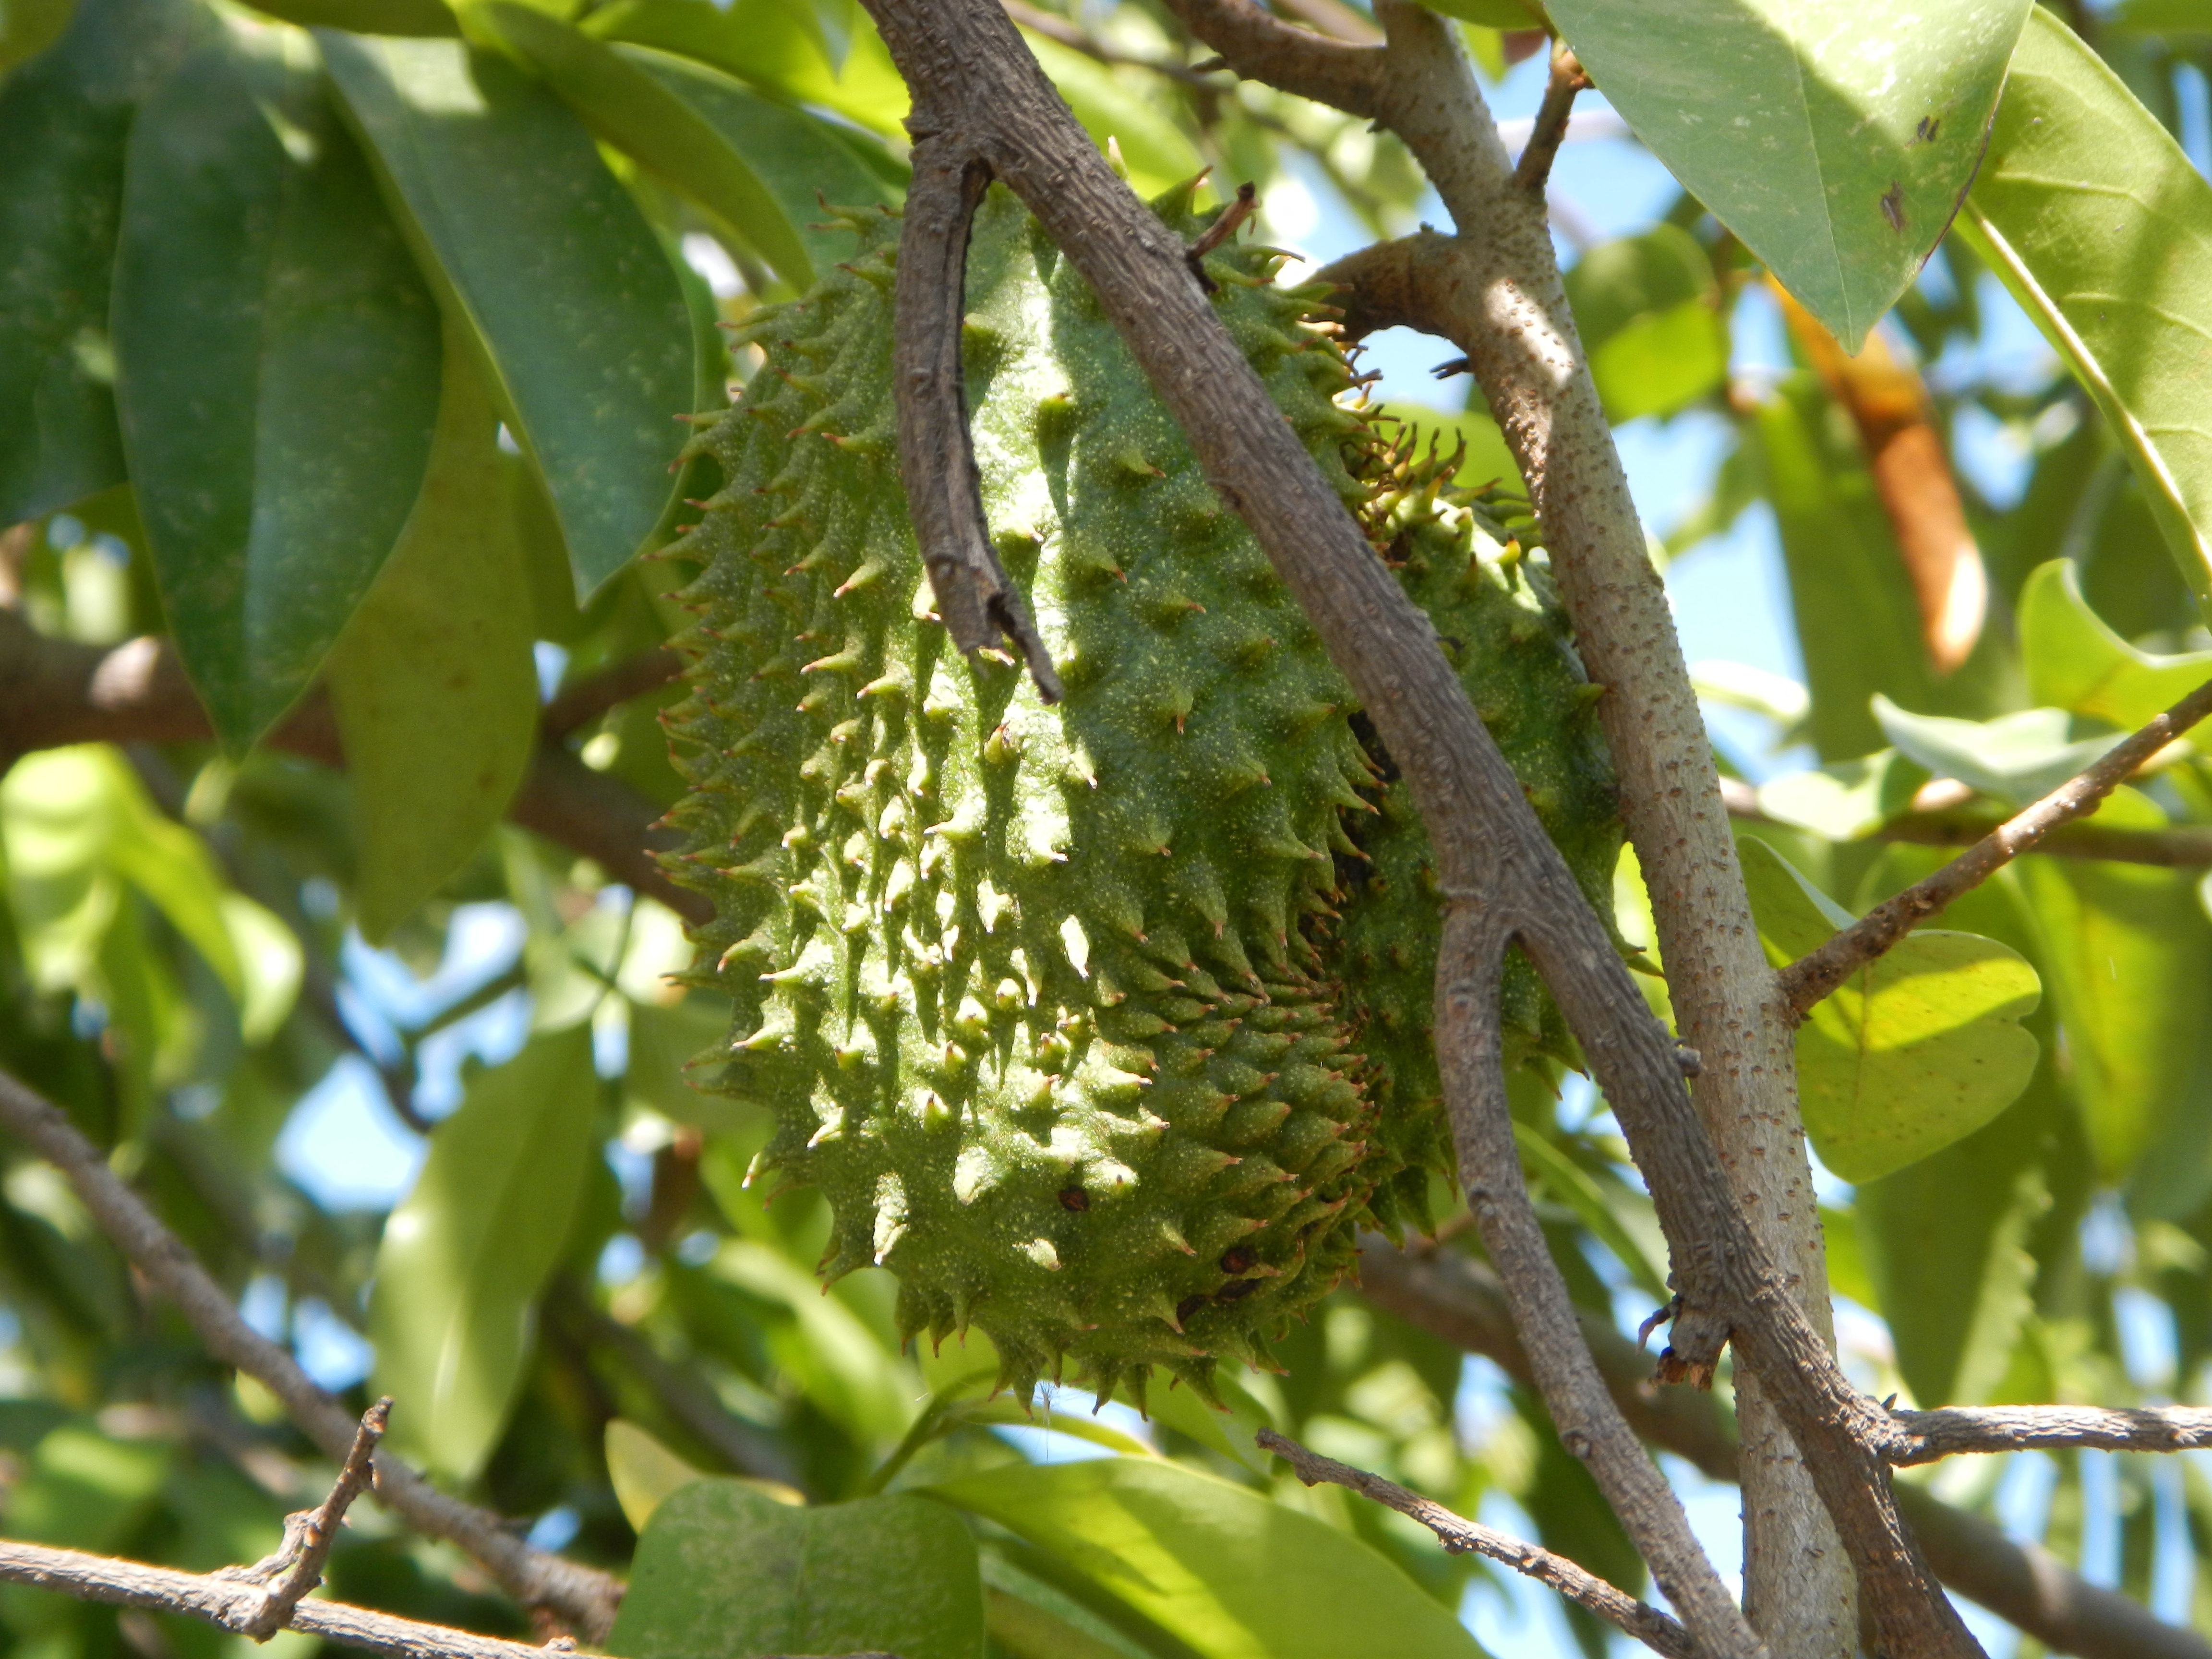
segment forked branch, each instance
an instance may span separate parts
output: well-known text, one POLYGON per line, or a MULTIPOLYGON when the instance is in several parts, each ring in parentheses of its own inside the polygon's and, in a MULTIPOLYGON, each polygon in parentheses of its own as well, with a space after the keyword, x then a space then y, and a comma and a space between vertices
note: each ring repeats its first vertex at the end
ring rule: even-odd
POLYGON ((386 1396, 375 1402, 363 1416, 339 1474, 324 1503, 313 1510, 296 1512, 286 1517, 283 1542, 276 1553, 252 1566, 216 1575, 264 1586, 264 1606, 244 1626, 242 1632, 262 1643, 289 1623, 300 1602, 323 1582, 321 1574, 349 1507, 374 1481, 374 1455, 386 1431, 393 1401, 386 1396))
POLYGON ((1669 1659, 1696 1659, 1697 1648, 1680 1623, 1569 1560, 1538 1546, 1469 1520, 1384 1478, 1322 1455, 1268 1428, 1256 1433, 1256 1443, 1284 1458, 1301 1481, 1309 1486, 1324 1482, 1343 1486, 1414 1520, 1432 1531, 1449 1552, 1479 1553, 1542 1583, 1669 1659))
POLYGON ((2158 752, 2212 714, 2212 682, 2207 682, 2116 745, 2091 766, 1990 832, 1965 853, 1913 886, 1875 908, 1868 915, 1782 971, 1779 981, 1790 1007, 1802 1015, 1922 924, 2021 854, 2032 850, 2051 832, 2087 814, 2158 752))
POLYGON ((1893 1413, 1907 1437, 1893 1450, 1891 1461, 1899 1466, 1929 1463, 1954 1455, 2002 1453, 2031 1449, 2081 1449, 2156 1453, 2212 1448, 2212 1409, 2172 1407, 2121 1409, 2066 1405, 2035 1405, 2021 1407, 1953 1408, 1893 1413))
MULTIPOLYGON (((11 1076, 0 1072, 0 1130, 27 1144, 61 1170, 103 1231, 154 1289, 180 1310, 215 1358, 260 1381, 283 1402, 291 1419, 333 1459, 350 1461, 359 1427, 344 1406, 308 1378, 290 1353, 253 1330, 186 1246, 159 1220, 61 1110, 11 1076)), ((596 1642, 611 1628, 623 1586, 611 1576, 533 1548, 511 1533, 501 1516, 450 1497, 386 1449, 374 1451, 376 1495, 419 1531, 452 1540, 476 1557, 505 1589, 526 1608, 544 1608, 596 1642)))

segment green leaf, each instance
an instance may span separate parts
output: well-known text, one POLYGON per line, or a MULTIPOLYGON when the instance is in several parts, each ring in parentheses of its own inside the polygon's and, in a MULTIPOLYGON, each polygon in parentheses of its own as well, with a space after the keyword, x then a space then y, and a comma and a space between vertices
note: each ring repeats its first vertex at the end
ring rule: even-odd
POLYGON ((1759 787, 1759 799, 1760 812, 1778 821, 1811 830, 1830 840, 1847 841, 1869 834, 1887 820, 1909 810, 1915 793, 1930 778, 1928 769, 1893 750, 1884 750, 1865 758, 1834 763, 1819 769, 1786 775, 1759 787))
POLYGON ((179 0, 84 0, 61 44, 0 85, 0 525, 30 520, 106 489, 125 476, 112 394, 113 358, 108 334, 110 283, 130 124, 137 101, 210 26, 206 14, 179 0))
POLYGON ((500 57, 441 40, 356 38, 319 33, 325 63, 453 317, 464 318, 492 370, 503 416, 547 486, 580 596, 588 599, 652 538, 678 487, 667 469, 683 446, 676 417, 693 408, 697 349, 681 287, 659 240, 600 160, 589 133, 558 98, 500 57))
POLYGON ((708 1479, 687 1486, 660 1504, 641 1537, 619 1615, 607 1641, 610 1650, 662 1659, 757 1659, 768 1655, 887 1653, 906 1659, 981 1659, 984 1644, 983 1599, 975 1541, 957 1516, 924 1498, 898 1494, 817 1508, 792 1508, 738 1481, 708 1479))
POLYGON ((794 288, 804 291, 814 281, 815 269, 792 218, 751 166, 746 155, 667 84, 615 49, 532 6, 486 0, 470 8, 469 17, 482 23, 541 76, 598 133, 693 198, 794 288))
POLYGON ((1015 1659, 1184 1659, 1169 1643, 1143 1644, 1060 1589, 1012 1562, 1002 1544, 984 1547, 980 1561, 985 1591, 987 1629, 994 1644, 1015 1659))
POLYGON ((878 34, 865 15, 856 14, 842 64, 834 61, 832 49, 808 0, 736 0, 726 9, 708 0, 616 0, 580 19, 580 26, 603 40, 627 41, 696 59, 797 103, 823 107, 874 131, 903 137, 902 124, 909 106, 907 89, 878 34))
POLYGON ((1008 1467, 933 1487, 933 1495, 1009 1528, 1176 1635, 1206 1659, 1469 1659, 1483 1651, 1456 1619, 1370 1546, 1247 1489, 1162 1461, 1109 1458, 1061 1465, 1008 1467))
POLYGON ((2031 574, 2021 592, 2018 617, 2021 646, 2030 696, 2039 703, 2100 718, 2125 730, 2136 729, 2212 677, 2212 652, 2163 656, 2141 651, 2123 639, 2093 611, 2081 592, 2078 569, 2070 560, 2046 562, 2031 574))
POLYGON ((1590 250, 1565 275, 1566 289, 1607 416, 1615 422, 1679 410, 1721 384, 1726 375, 1729 346, 1711 259, 1695 239, 1676 226, 1662 225, 1640 236, 1616 240, 1590 250))
POLYGON ((2101 26, 2118 33, 2172 35, 2212 35, 2212 8, 2201 0, 2123 0, 2101 20, 2101 26))
MULTIPOLYGON (((1914 1163, 1984 1126, 2020 1095, 2036 1068, 2039 1045, 2018 1023, 2040 1000, 2040 981, 2025 957, 1996 940, 1962 933, 1922 929, 1908 936, 1814 1008, 1798 1030, 1796 1046, 1801 1106, 1808 1136, 1827 1167, 1846 1181, 1868 1182, 1914 1163)), ((1763 944, 1776 967, 1802 957, 1851 920, 1764 842, 1747 840, 1739 844, 1747 886, 1763 944)))
POLYGON ((1043 36, 1024 33, 1024 41, 1091 137, 1103 149, 1112 137, 1127 165, 1131 185, 1141 197, 1158 195, 1198 173, 1206 165, 1191 143, 1151 98, 1118 78, 1111 68, 1043 36))
POLYGON ((331 660, 329 680, 351 781, 360 851, 356 919, 366 938, 377 944, 464 865, 501 819, 534 753, 539 704, 529 606, 516 602, 525 579, 496 442, 497 413, 466 341, 451 343, 435 438, 421 495, 384 570, 360 606, 331 660))
MULTIPOLYGON (((2187 873, 2070 859, 2024 860, 2022 880, 2031 902, 2088 1138, 2100 1173, 2108 1180, 2123 1177, 2153 1142, 2190 1080, 2201 1022, 2202 988, 2212 970, 2212 936, 2187 873)), ((2165 817, 2142 796, 2123 790, 2098 817, 2119 827, 2162 828, 2165 817)))
POLYGON ((457 38, 462 31, 453 10, 441 0, 254 0, 254 9, 301 27, 338 28, 365 34, 457 38))
POLYGON ((1805 729, 1823 762, 1848 761, 1888 745, 1869 704, 1877 692, 1906 707, 1952 715, 1992 714, 2012 700, 2008 666, 1988 629, 1984 645, 1948 678, 1936 677, 1922 647, 1920 614, 1887 515, 1875 493, 1863 448, 1815 378, 1808 372, 1788 379, 1757 410, 1751 423, 1776 516, 1789 578, 1791 608, 1812 699, 1805 729))
POLYGON ((752 93, 725 76, 684 59, 641 47, 622 46, 617 53, 648 75, 707 121, 726 145, 745 159, 778 203, 818 270, 851 257, 852 236, 841 227, 824 227, 823 201, 839 208, 896 203, 902 192, 855 156, 854 140, 813 116, 752 93))
POLYGON ((762 1332, 778 1365, 822 1410, 861 1440, 890 1439, 903 1432, 917 1413, 914 1371, 897 1359, 833 1290, 827 1294, 817 1279, 779 1252, 749 1239, 726 1240, 713 1259, 710 1270, 716 1277, 786 1312, 789 1318, 762 1332))
POLYGON ((1948 227, 1974 171, 2029 0, 1962 0, 1932 9, 1909 0, 1872 0, 1844 11, 1776 0, 1686 0, 1659 9, 1626 0, 1550 0, 1549 15, 1636 134, 1850 350, 1911 282, 1948 227))
POLYGON ((0 74, 32 59, 53 45, 66 30, 72 15, 76 0, 13 0, 0 9, 0 74))
POLYGON ((645 1430, 620 1418, 608 1422, 605 1436, 605 1453, 610 1480, 620 1507, 633 1529, 642 1534, 653 1512, 672 1494, 708 1474, 676 1454, 645 1430))
POLYGON ((439 1474, 465 1480, 475 1475, 499 1438, 532 1344, 535 1303, 546 1278, 557 1262, 593 1152, 592 1132, 598 1091, 588 1026, 534 1036, 513 1060, 471 1077, 461 1107, 436 1127, 427 1161, 410 1193, 387 1220, 376 1258, 368 1323, 376 1353, 374 1389, 396 1401, 391 1435, 394 1449, 439 1474))
POLYGON ((242 752, 282 716, 306 688, 397 538, 422 483, 437 406, 437 314, 356 151, 308 68, 219 42, 194 53, 148 100, 133 128, 115 275, 114 334, 121 427, 152 560, 179 654, 226 748, 242 752))
POLYGON ((2021 37, 1984 164, 1960 220, 1969 239, 2064 360, 2121 441, 2199 609, 2212 617, 2212 190, 2165 129, 2101 60, 2058 20, 2038 8, 2021 37))
POLYGON ((1899 750, 1935 776, 1954 779, 2021 805, 2039 799, 2092 764, 2119 739, 2112 734, 2086 735, 2063 708, 2031 708, 1983 722, 1912 714, 1877 696, 1873 702, 1874 714, 1899 750))
POLYGON ((1536 1130, 1516 1121, 1514 1133, 1524 1168, 1542 1180, 1551 1195, 1573 1211, 1577 1219, 1612 1251, 1638 1285, 1664 1304, 1672 1295, 1662 1273, 1653 1265, 1642 1247, 1616 1216, 1596 1182, 1536 1130))

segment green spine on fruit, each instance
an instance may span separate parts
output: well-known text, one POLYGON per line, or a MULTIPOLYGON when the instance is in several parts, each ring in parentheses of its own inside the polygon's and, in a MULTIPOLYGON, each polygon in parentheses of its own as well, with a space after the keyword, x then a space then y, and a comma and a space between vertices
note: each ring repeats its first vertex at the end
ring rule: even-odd
MULTIPOLYGON (((1410 1192, 1449 1159, 1405 988, 1433 967, 1437 915, 1419 875, 1427 844, 1354 733, 1355 699, 1247 530, 1224 506, 1089 290, 1015 201, 995 188, 979 210, 970 246, 963 357, 988 520, 1067 690, 1048 707, 1002 652, 963 659, 937 624, 896 474, 890 356, 896 217, 854 213, 860 251, 806 295, 749 325, 767 358, 727 416, 699 438, 727 480, 680 550, 706 568, 688 591, 691 694, 671 715, 690 791, 674 815, 690 847, 671 867, 714 902, 695 977, 732 995, 736 1023, 713 1086, 771 1108, 778 1127, 755 1173, 823 1188, 836 1216, 827 1274, 879 1264, 898 1275, 902 1327, 933 1340, 980 1327, 1019 1390, 1070 1359, 1102 1393, 1163 1368, 1206 1393, 1220 1358, 1265 1364, 1267 1340, 1352 1267, 1355 1224, 1418 1216, 1410 1192)), ((1343 355, 1313 319, 1326 291, 1275 288, 1267 252, 1228 247, 1208 258, 1217 312, 1337 490, 1470 660, 1501 627, 1572 665, 1555 610, 1486 532, 1480 511, 1334 400, 1352 385, 1343 355)), ((1595 757, 1599 793, 1561 792, 1554 836, 1618 848, 1601 761, 1579 691, 1542 714, 1542 675, 1500 704, 1522 724, 1539 810, 1554 757, 1540 732, 1595 757)), ((1181 234, 1200 229, 1184 192, 1156 205, 1181 234)))

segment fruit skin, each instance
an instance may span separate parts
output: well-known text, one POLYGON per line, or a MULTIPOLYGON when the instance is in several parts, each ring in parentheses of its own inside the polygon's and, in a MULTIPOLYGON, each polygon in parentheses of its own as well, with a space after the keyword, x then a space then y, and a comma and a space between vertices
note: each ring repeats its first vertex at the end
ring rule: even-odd
MULTIPOLYGON (((1163 1368, 1206 1394, 1221 1358, 1264 1364, 1266 1340, 1351 1268, 1355 1223, 1419 1214, 1394 1192, 1448 1166, 1409 988, 1433 963, 1436 919, 1418 874, 1426 844, 1353 732, 1356 701, 1243 524, 1224 509, 1088 289, 1014 200, 994 188, 979 212, 970 247, 964 367, 989 524, 1067 689, 1048 708, 1003 653, 960 658, 937 624, 896 477, 890 358, 895 217, 854 214, 860 251, 803 300, 757 320, 768 358, 731 414, 698 440, 728 480, 678 550, 707 568, 689 590, 692 693, 671 715, 691 791, 673 815, 691 846, 672 868, 715 902, 696 976, 732 997, 734 1033, 714 1086, 772 1109, 778 1128, 755 1170, 822 1186, 836 1218, 827 1273, 882 1264, 899 1276, 902 1327, 934 1340, 980 1326, 1018 1390, 1072 1358, 1103 1395, 1163 1368), (1346 875, 1373 860, 1367 900, 1344 911, 1346 875)), ((1218 313, 1340 495, 1468 640, 1515 629, 1556 650, 1556 624, 1539 605, 1500 604, 1478 511, 1331 400, 1351 384, 1341 353, 1308 321, 1322 295, 1272 287, 1267 253, 1227 248, 1207 260, 1218 313)), ((1194 234, 1187 196, 1156 204, 1171 227, 1194 234)))

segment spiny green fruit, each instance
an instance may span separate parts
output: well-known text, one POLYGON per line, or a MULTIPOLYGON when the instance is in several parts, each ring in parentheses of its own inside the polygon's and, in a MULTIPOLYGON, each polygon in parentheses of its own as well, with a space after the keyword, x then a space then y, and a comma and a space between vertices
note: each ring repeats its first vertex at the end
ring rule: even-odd
MULTIPOLYGON (((676 870, 714 900, 698 975, 732 996, 737 1023, 717 1087, 773 1108, 778 1127, 755 1170, 821 1186, 836 1215, 829 1275, 876 1262, 899 1276, 901 1326, 933 1339, 980 1326, 1020 1391, 1070 1357, 1103 1394, 1162 1366, 1207 1394, 1219 1358, 1264 1364, 1266 1340, 1352 1266, 1353 1227, 1409 1152, 1443 1168, 1435 1133, 1384 1121, 1383 1085, 1433 1119, 1433 1088, 1400 1088, 1351 1040, 1358 1025, 1419 1042, 1400 985, 1433 962, 1436 921, 1402 823, 1377 861, 1397 890, 1341 915, 1342 869, 1364 861, 1348 822, 1392 822, 1391 800, 1352 727, 1355 699, 1245 528, 1224 509, 1089 290, 1017 203, 994 189, 978 214, 969 253, 965 367, 988 519, 1067 690, 1047 707, 1002 652, 962 659, 937 625, 896 476, 890 356, 896 219, 859 213, 856 258, 751 328, 768 359, 730 415, 700 439, 728 480, 681 550, 707 567, 690 590, 692 694, 671 717, 693 789, 676 814, 691 844, 676 870), (1356 990, 1339 980, 1345 945, 1365 950, 1356 990)), ((1540 601, 1494 620, 1505 558, 1431 468, 1384 465, 1371 428, 1332 400, 1351 384, 1342 354, 1310 320, 1322 292, 1275 289, 1266 252, 1230 249, 1209 259, 1217 311, 1348 506, 1389 531, 1393 559, 1452 616, 1474 684, 1498 678, 1471 661, 1499 626, 1559 637, 1540 601)), ((1541 688, 1495 693, 1603 767, 1573 698, 1540 714, 1541 688)), ((1187 194, 1158 205, 1171 227, 1194 234, 1187 194)), ((1561 800, 1609 826, 1611 804, 1561 800)))

